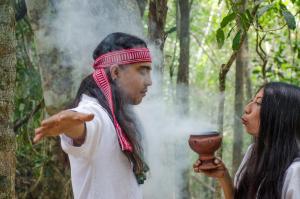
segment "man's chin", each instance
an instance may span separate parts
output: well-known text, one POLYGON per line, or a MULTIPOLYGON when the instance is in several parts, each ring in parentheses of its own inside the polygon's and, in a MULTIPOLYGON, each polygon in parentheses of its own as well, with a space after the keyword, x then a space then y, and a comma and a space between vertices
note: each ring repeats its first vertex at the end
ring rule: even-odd
POLYGON ((137 105, 141 103, 143 98, 138 98, 140 99, 135 99, 130 101, 130 104, 133 105, 137 105))

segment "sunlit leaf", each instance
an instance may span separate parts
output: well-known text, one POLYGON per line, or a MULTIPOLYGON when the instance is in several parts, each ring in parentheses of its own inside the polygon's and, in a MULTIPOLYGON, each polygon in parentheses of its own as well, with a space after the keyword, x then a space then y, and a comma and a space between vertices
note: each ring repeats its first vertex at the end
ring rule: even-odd
POLYGON ((257 18, 261 17, 261 16, 272 8, 273 8, 274 4, 271 4, 267 5, 261 8, 257 11, 257 18))

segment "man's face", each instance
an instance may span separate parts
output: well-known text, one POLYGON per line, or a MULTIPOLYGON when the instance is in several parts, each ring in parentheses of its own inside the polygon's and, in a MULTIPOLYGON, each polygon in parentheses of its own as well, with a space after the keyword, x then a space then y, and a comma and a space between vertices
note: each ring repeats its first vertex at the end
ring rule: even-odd
POLYGON ((118 67, 118 69, 116 81, 117 85, 122 91, 125 95, 128 100, 130 104, 135 105, 139 104, 145 96, 148 88, 148 86, 152 85, 151 74, 151 63, 147 62, 143 63, 139 63, 128 65, 118 67))

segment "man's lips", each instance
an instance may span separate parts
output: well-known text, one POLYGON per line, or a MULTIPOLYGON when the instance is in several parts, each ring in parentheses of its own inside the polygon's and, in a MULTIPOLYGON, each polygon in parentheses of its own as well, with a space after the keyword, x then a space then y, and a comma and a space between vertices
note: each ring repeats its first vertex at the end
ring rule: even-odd
POLYGON ((147 92, 147 90, 145 90, 140 93, 145 96, 147 92))

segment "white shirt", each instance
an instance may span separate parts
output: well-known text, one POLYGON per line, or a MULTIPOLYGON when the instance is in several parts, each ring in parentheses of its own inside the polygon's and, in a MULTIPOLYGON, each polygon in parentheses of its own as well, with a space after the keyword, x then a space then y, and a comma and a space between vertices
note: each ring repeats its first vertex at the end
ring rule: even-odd
POLYGON ((85 113, 94 113, 94 118, 92 121, 86 122, 86 138, 84 143, 79 147, 73 146, 70 138, 63 134, 61 137, 61 145, 64 151, 68 154, 70 161, 72 186, 75 199, 142 199, 142 192, 141 188, 137 183, 135 176, 132 170, 132 165, 128 159, 123 153, 120 148, 115 128, 107 112, 97 101, 97 100, 86 95, 83 95, 78 107, 71 109, 78 112, 85 113))
MULTIPOLYGON (((300 159, 296 158, 294 161, 288 168, 285 173, 284 182, 282 189, 282 194, 281 199, 300 199, 300 159)), ((241 171, 241 170, 243 166, 250 157, 251 151, 253 147, 253 144, 248 147, 248 148, 246 153, 238 169, 234 179, 234 184, 235 188, 237 186, 239 182, 238 183, 237 177, 241 171)))

